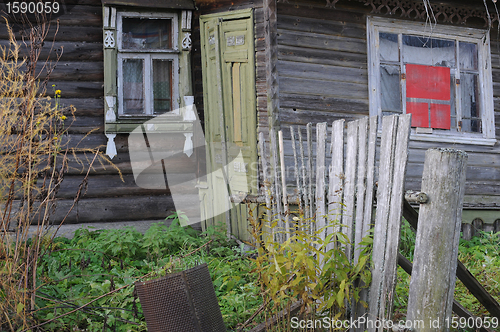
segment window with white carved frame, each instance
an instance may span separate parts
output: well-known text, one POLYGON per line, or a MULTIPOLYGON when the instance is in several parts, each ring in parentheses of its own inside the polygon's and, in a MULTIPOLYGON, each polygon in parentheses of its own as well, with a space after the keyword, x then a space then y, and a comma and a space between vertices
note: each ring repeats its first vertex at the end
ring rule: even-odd
POLYGON ((412 139, 428 141, 495 145, 494 120, 489 32, 485 30, 392 20, 372 17, 368 19, 369 88, 370 108, 370 115, 412 114, 412 139))
POLYGON ((184 0, 153 2, 145 2, 142 7, 137 7, 137 1, 121 0, 102 0, 103 4, 104 92, 105 133, 111 141, 118 133, 128 133, 152 118, 159 119, 154 126, 156 132, 188 132, 193 125, 183 110, 194 103, 191 79, 191 28, 193 4, 192 0, 184 0))
POLYGON ((179 51, 177 45, 178 41, 177 24, 177 14, 141 13, 119 12, 117 21, 118 53, 117 69, 118 77, 118 117, 153 116, 173 112, 179 108, 178 83, 179 51))

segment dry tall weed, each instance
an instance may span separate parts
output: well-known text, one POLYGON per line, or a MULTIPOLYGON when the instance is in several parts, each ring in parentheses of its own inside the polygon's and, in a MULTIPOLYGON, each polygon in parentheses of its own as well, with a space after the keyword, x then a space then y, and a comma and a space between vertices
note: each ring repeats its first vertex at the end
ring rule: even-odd
MULTIPOLYGON (((59 102, 61 91, 47 92, 48 79, 57 61, 41 60, 40 56, 50 25, 41 21, 34 24, 26 22, 22 43, 16 40, 12 29, 8 27, 10 36, 9 46, 0 48, 0 204, 0 330, 14 331, 27 329, 34 324, 32 312, 36 311, 37 262, 44 253, 51 239, 48 234, 49 218, 55 209, 56 195, 68 166, 68 158, 92 154, 91 161, 98 160, 102 163, 107 163, 107 158, 97 149, 87 149, 69 148, 68 120, 73 118, 74 111, 73 107, 61 108, 59 102), (21 46, 28 51, 21 57, 21 46)), ((74 198, 76 203, 86 185, 86 178, 74 198)))

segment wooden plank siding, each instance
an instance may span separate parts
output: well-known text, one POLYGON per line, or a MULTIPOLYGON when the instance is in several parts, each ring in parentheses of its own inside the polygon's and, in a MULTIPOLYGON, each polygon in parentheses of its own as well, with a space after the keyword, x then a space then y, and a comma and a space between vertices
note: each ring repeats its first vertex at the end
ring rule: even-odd
MULTIPOLYGON (((281 126, 298 125, 305 132, 305 125, 309 122, 317 123, 326 122, 330 123, 343 117, 348 122, 369 114, 367 55, 366 16, 370 11, 345 1, 337 3, 335 8, 325 8, 324 1, 290 1, 278 3, 278 57, 280 120, 281 126)), ((406 190, 420 190, 425 150, 434 147, 450 147, 466 151, 469 155, 464 206, 469 208, 498 209, 500 205, 500 148, 498 143, 494 146, 484 146, 460 144, 436 143, 410 140, 409 159, 405 186, 406 190), (482 200, 485 204, 477 204, 482 200)), ((495 113, 495 129, 497 138, 500 137, 500 42, 492 28, 492 67, 495 113)), ((290 140, 285 131, 285 158, 287 170, 293 166, 293 153, 290 140)), ((288 186, 293 187, 295 181, 294 174, 290 171, 288 186)))

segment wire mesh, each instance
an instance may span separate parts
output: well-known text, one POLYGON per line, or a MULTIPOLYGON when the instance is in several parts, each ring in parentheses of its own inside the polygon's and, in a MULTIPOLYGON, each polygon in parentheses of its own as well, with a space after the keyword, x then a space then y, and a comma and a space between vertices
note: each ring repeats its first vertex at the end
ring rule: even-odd
POLYGON ((143 282, 139 282, 135 284, 149 332, 222 332, 226 331, 207 265, 206 263, 196 267, 158 279, 143 282))

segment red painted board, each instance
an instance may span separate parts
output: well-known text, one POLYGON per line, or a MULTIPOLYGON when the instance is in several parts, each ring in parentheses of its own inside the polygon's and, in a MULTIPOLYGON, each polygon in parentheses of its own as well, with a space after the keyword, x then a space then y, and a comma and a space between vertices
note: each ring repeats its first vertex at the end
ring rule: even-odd
POLYGON ((429 108, 428 103, 407 102, 406 107, 406 114, 412 114, 411 127, 420 127, 429 128, 429 116, 428 112, 429 108))
POLYGON ((432 104, 432 102, 430 106, 431 114, 431 127, 439 129, 450 129, 451 118, 450 117, 450 109, 451 109, 450 105, 444 104, 432 104))
POLYGON ((439 100, 450 100, 450 68, 446 67, 438 67, 421 65, 407 64, 406 67, 406 98, 419 98, 439 100))

